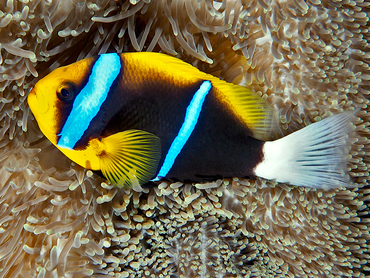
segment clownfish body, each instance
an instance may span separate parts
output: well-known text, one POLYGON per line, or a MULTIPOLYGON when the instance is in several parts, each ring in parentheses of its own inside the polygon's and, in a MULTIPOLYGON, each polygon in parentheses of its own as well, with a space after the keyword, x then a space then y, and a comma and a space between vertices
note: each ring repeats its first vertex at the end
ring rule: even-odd
POLYGON ((137 181, 142 184, 163 179, 186 181, 207 181, 225 177, 262 177, 301 186, 320 187, 333 187, 346 186, 349 179, 344 170, 346 164, 343 160, 351 113, 342 113, 311 125, 279 140, 268 142, 274 115, 273 110, 262 98, 247 88, 226 82, 209 75, 178 59, 163 54, 142 52, 143 53, 103 54, 94 58, 88 58, 65 67, 58 68, 38 82, 29 94, 28 102, 41 130, 54 145, 73 161, 85 168, 102 172, 109 181, 120 186, 130 186, 137 181))

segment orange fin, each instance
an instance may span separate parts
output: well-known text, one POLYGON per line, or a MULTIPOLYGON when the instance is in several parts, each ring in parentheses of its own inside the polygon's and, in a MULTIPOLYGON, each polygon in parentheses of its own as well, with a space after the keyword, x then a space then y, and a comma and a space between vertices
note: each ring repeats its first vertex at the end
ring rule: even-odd
POLYGON ((160 158, 160 139, 156 136, 148 132, 140 130, 129 130, 117 133, 102 139, 101 142, 104 147, 99 155, 101 171, 110 182, 120 187, 132 187, 136 181, 141 185, 146 183, 155 175, 160 158))

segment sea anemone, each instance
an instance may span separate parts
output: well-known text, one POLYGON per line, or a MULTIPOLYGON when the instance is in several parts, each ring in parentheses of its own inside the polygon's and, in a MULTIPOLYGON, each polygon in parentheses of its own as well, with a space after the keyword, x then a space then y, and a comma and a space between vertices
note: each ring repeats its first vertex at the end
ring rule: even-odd
POLYGON ((173 0, 94 0, 88 1, 0 0, 0 77, 1 99, 0 122, 0 271, 2 277, 100 277, 104 276, 125 277, 145 276, 156 277, 215 277, 263 277, 267 276, 298 277, 370 277, 370 201, 369 84, 369 3, 361 0, 325 1, 314 0, 300 1, 248 0, 219 1, 173 0), (58 67, 102 52, 152 51, 170 54, 222 79, 249 87, 256 91, 276 109, 279 122, 273 129, 272 139, 276 139, 336 113, 359 108, 353 120, 355 130, 349 135, 352 143, 348 159, 348 169, 356 188, 328 190, 301 188, 264 180, 228 179, 200 184, 190 184, 161 182, 154 188, 118 189, 91 172, 73 164, 43 137, 26 104, 27 93, 37 80, 58 67))

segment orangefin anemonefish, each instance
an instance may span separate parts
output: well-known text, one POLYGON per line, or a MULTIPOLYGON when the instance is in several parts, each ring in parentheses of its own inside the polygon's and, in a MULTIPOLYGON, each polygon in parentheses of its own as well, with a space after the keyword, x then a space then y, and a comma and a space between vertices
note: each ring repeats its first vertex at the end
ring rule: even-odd
POLYGON ((350 180, 346 170, 345 154, 347 133, 351 130, 350 120, 353 114, 348 112, 339 114, 320 121, 278 140, 268 142, 274 111, 259 95, 244 87, 228 83, 203 72, 180 60, 164 54, 143 52, 142 53, 104 54, 94 58, 88 58, 55 70, 38 82, 28 96, 28 102, 41 130, 54 145, 73 161, 87 169, 100 170, 109 181, 120 186, 132 186, 134 181, 144 184, 162 179, 186 181, 208 181, 223 177, 261 177, 300 186, 317 187, 335 187, 348 186, 350 180))

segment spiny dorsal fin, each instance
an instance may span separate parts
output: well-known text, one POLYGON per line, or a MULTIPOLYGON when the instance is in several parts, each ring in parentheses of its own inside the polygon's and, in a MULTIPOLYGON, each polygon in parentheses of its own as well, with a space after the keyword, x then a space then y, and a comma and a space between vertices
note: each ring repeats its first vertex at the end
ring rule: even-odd
POLYGON ((105 149, 99 154, 101 170, 104 175, 110 182, 119 186, 120 187, 132 187, 135 181, 139 181, 140 185, 144 184, 155 175, 160 158, 160 139, 156 136, 148 132, 140 130, 129 130, 117 133, 102 139, 101 142, 105 149))

